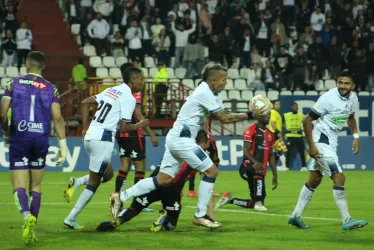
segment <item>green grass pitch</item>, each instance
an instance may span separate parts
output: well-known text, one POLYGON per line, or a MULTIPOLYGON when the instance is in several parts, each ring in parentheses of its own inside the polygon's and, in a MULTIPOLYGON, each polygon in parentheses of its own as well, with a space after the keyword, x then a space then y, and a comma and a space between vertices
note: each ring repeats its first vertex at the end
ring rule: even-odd
MULTIPOLYGON (((121 226, 116 232, 106 233, 98 233, 94 229, 99 222, 110 219, 109 210, 109 195, 114 187, 113 181, 104 184, 100 187, 95 196, 79 216, 77 221, 87 229, 82 231, 74 231, 63 228, 63 220, 68 214, 84 187, 80 187, 71 204, 64 203, 63 194, 67 178, 72 175, 81 176, 86 173, 46 173, 43 186, 42 205, 36 232, 39 242, 26 247, 21 240, 21 227, 23 220, 13 203, 12 190, 8 173, 0 173, 0 194, 1 198, 0 207, 1 249, 46 249, 50 250, 69 249, 87 249, 91 250, 108 249, 152 250, 161 249, 220 249, 224 250, 235 249, 368 249, 374 249, 374 228, 370 222, 374 222, 373 203, 373 196, 374 172, 346 172, 347 182, 346 187, 351 216, 358 219, 367 219, 369 223, 367 227, 357 230, 345 232, 341 227, 340 216, 332 196, 332 182, 327 177, 315 193, 312 201, 303 214, 305 223, 310 226, 311 230, 300 230, 287 224, 288 215, 292 212, 297 201, 300 189, 307 179, 308 172, 280 172, 279 177, 279 187, 276 191, 271 191, 271 172, 267 178, 267 194, 266 205, 269 211, 261 213, 231 205, 227 205, 216 211, 216 219, 224 224, 217 231, 193 226, 192 221, 197 199, 186 197, 187 189, 184 190, 183 207, 177 229, 171 232, 152 233, 148 229, 158 213, 143 213, 128 223, 121 226)), ((239 176, 237 172, 221 172, 214 188, 221 193, 229 190, 234 196, 244 198, 248 196, 247 184, 239 176)), ((149 206, 157 211, 160 207, 160 203, 149 206)), ((133 182, 133 173, 128 176, 128 184, 133 182)))

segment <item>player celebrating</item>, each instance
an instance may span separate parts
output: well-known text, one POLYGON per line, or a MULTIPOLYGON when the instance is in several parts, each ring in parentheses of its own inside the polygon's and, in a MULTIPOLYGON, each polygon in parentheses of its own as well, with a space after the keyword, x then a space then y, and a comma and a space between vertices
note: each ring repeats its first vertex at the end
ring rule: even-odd
POLYGON ((130 124, 135 107, 135 99, 132 93, 141 91, 143 84, 143 77, 140 69, 133 67, 129 67, 123 74, 124 83, 118 86, 104 90, 103 92, 95 96, 88 98, 82 102, 82 117, 84 144, 90 159, 89 166, 89 177, 88 184, 78 200, 76 204, 68 216, 64 221, 64 226, 73 229, 83 229, 76 221, 77 216, 91 199, 102 181, 108 181, 113 176, 105 174, 107 170, 112 173, 110 162, 114 145, 114 138, 118 125, 121 132, 135 131, 140 128, 144 128, 148 123, 148 120, 143 120, 136 124, 130 124), (91 123, 88 128, 88 105, 98 103, 97 110, 93 118, 91 123))
MULTIPOLYGON (((141 128, 136 131, 128 133, 119 133, 117 141, 120 151, 120 169, 116 178, 115 187, 115 192, 123 192, 126 181, 127 175, 130 169, 131 161, 135 164, 135 170, 134 185, 140 180, 144 179, 146 168, 145 156, 146 158, 145 148, 146 146, 143 131, 141 128)), ((145 119, 142 113, 141 107, 142 103, 142 92, 138 92, 133 94, 136 100, 136 107, 132 119, 132 123, 134 124, 138 121, 145 119)), ((155 135, 150 127, 147 125, 144 129, 150 137, 153 146, 157 147, 159 144, 159 139, 155 135)), ((129 67, 129 63, 121 65, 121 73, 128 67, 129 67)), ((143 210, 149 212, 154 210, 148 209, 143 210)))
POLYGON ((198 189, 198 204, 193 223, 196 225, 201 225, 210 228, 217 228, 221 224, 216 222, 207 215, 207 207, 208 203, 211 198, 215 180, 218 174, 218 170, 215 166, 212 161, 200 146, 196 144, 194 139, 201 127, 209 116, 211 114, 223 123, 233 123, 254 118, 251 112, 239 114, 235 113, 225 113, 222 107, 217 101, 215 94, 219 93, 224 89, 226 82, 227 69, 220 64, 210 63, 203 68, 203 81, 187 99, 185 103, 182 107, 172 128, 166 136, 166 148, 161 165, 160 171, 157 176, 140 181, 135 185, 119 195, 119 193, 113 193, 110 198, 111 202, 111 213, 114 220, 117 219, 121 204, 131 198, 146 194, 160 187, 167 186, 179 171, 182 163, 187 162, 194 169, 205 174, 198 189))
MULTIPOLYGON (((116 227, 130 220, 135 217, 145 208, 146 208, 153 203, 161 200, 163 206, 163 210, 160 210, 158 219, 151 225, 150 231, 157 232, 163 228, 166 230, 172 230, 176 228, 177 223, 181 210, 181 193, 185 183, 189 179, 195 176, 196 171, 184 163, 176 177, 172 180, 172 184, 164 188, 157 189, 145 195, 134 198, 130 207, 121 211, 117 221, 114 223, 110 221, 100 223, 97 228, 98 231, 105 231, 112 230, 116 227)), ((209 147, 209 143, 207 134, 204 130, 200 130, 197 135, 196 142, 201 148, 205 149, 209 147)), ((159 167, 152 173, 152 177, 157 175, 159 171, 159 167)))
POLYGON ((5 144, 9 147, 10 172, 14 198, 17 207, 23 215, 25 222, 23 229, 23 239, 25 243, 36 242, 34 230, 41 205, 41 185, 44 173, 45 161, 49 146, 48 139, 48 135, 50 131, 51 115, 54 124, 60 147, 56 159, 56 166, 62 165, 66 158, 67 152, 67 147, 65 133, 64 120, 61 114, 59 95, 57 88, 41 76, 43 70, 45 66, 45 58, 44 54, 38 51, 33 51, 28 54, 26 62, 27 75, 12 79, 8 84, 2 99, 0 115, 5 144), (10 129, 8 124, 7 113, 10 106, 12 110, 10 129), (26 188, 29 188, 29 197, 26 192, 26 188), (29 198, 31 201, 29 205, 29 198))
POLYGON ((337 86, 321 96, 308 114, 304 119, 303 124, 304 130, 309 146, 309 154, 313 158, 309 168, 310 172, 308 182, 302 187, 298 202, 292 215, 289 219, 288 223, 302 229, 310 228, 304 224, 300 216, 312 198, 313 193, 321 182, 324 175, 329 176, 333 182, 333 194, 334 198, 342 217, 342 226, 344 230, 351 230, 365 226, 368 222, 365 220, 356 220, 351 217, 348 211, 348 206, 347 199, 344 188, 345 181, 345 177, 342 171, 337 154, 338 138, 338 134, 343 128, 346 121, 354 139, 352 146, 353 154, 357 154, 360 149, 356 120, 354 115, 358 104, 358 99, 356 95, 353 91, 355 87, 354 76, 350 71, 344 69, 341 73, 337 81, 337 86), (313 130, 312 129, 312 121, 317 120, 313 130))
POLYGON ((239 172, 241 177, 248 182, 251 200, 245 199, 231 198, 229 193, 227 191, 215 206, 216 210, 226 204, 232 204, 247 208, 253 208, 260 211, 267 211, 267 209, 264 205, 264 201, 266 196, 265 181, 264 179, 267 172, 267 166, 269 162, 273 175, 273 191, 277 188, 278 183, 277 176, 277 171, 275 159, 275 154, 273 149, 274 143, 274 135, 266 126, 268 125, 270 118, 270 113, 266 116, 260 117, 255 124, 248 127, 244 132, 243 161, 240 167, 239 172))

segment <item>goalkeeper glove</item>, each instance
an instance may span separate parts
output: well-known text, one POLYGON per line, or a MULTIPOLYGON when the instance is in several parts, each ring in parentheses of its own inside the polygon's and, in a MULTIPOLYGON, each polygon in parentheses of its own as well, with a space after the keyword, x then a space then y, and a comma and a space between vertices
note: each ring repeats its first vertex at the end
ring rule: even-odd
POLYGON ((3 131, 3 136, 5 147, 7 147, 9 150, 10 145, 9 140, 9 131, 3 131))
POLYGON ((63 140, 59 140, 59 147, 60 147, 57 154, 55 159, 56 161, 56 166, 60 166, 65 162, 67 155, 67 146, 66 139, 61 139, 63 140))

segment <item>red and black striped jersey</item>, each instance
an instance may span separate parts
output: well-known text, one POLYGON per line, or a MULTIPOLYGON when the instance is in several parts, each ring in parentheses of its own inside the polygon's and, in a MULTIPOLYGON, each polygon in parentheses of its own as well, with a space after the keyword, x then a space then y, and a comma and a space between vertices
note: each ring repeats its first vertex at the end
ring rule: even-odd
MULTIPOLYGON (((270 156, 271 151, 274 145, 274 136, 272 132, 268 129, 263 130, 256 125, 258 124, 253 124, 247 128, 244 132, 244 136, 243 141, 247 141, 252 143, 250 154, 259 162, 263 163, 264 169, 264 175, 266 175, 266 171, 270 156)), ((245 157, 244 157, 243 161, 251 161, 245 157)))

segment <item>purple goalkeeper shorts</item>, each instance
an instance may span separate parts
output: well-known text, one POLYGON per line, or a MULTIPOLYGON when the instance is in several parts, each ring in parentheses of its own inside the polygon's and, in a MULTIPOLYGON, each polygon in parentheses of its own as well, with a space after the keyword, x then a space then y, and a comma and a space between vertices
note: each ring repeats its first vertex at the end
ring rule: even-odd
POLYGON ((32 140, 22 140, 12 139, 10 144, 9 153, 9 158, 10 164, 9 169, 11 170, 40 169, 45 168, 45 161, 49 146, 49 140, 48 135, 43 135, 43 136, 36 138, 32 140))

